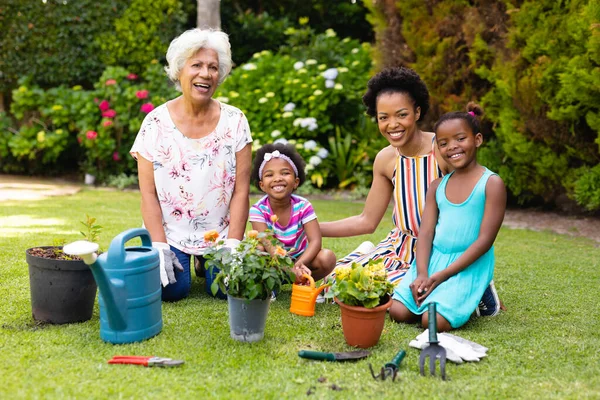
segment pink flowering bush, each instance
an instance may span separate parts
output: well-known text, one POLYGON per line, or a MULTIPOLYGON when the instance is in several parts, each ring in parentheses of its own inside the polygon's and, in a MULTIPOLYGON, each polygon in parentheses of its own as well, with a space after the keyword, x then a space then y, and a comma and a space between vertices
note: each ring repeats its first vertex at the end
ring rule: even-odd
POLYGON ((85 172, 95 174, 102 178, 109 174, 126 173, 133 173, 135 169, 135 162, 128 154, 145 116, 155 108, 154 104, 161 104, 169 99, 177 96, 177 92, 167 86, 167 81, 161 66, 157 63, 152 63, 142 76, 130 73, 121 67, 108 67, 98 81, 94 92, 96 109, 94 113, 95 117, 92 123, 79 133, 81 146, 85 149, 86 159, 81 163, 85 172), (87 133, 91 131, 98 134, 93 138, 87 133), (157 87, 155 82, 161 82, 162 86, 157 87))
MULTIPOLYGON (((13 100, 10 113, 17 119, 18 130, 9 125, 5 130, 10 133, 0 137, 0 144, 5 151, 1 154, 0 167, 6 171, 30 173, 53 173, 72 170, 78 164, 82 171, 96 175, 98 181, 104 181, 109 175, 134 174, 136 170, 135 162, 128 154, 145 116, 159 104, 178 96, 166 77, 162 66, 157 62, 152 62, 143 74, 137 75, 119 67, 108 67, 98 80, 93 90, 83 90, 81 86, 55 88, 44 90, 32 84, 24 77, 19 83, 19 88, 13 91, 13 100)), ((6 118, 7 123, 13 122, 6 118)))

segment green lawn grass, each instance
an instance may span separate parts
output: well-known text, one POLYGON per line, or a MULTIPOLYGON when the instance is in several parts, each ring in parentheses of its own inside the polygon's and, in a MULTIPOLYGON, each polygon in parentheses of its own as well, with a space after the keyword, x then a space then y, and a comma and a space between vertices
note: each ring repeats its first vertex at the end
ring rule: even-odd
MULTIPOLYGON (((163 304, 164 329, 158 336, 140 343, 121 345, 106 344, 100 339, 97 302, 92 320, 84 323, 64 325, 38 325, 32 320, 25 250, 30 247, 53 244, 54 239, 76 240, 86 213, 96 217, 103 228, 101 245, 106 249, 112 238, 123 230, 140 226, 139 193, 87 190, 76 195, 35 201, 0 203, 0 377, 0 398, 297 398, 306 397, 310 388, 316 398, 600 398, 600 318, 598 292, 600 285, 600 248, 592 241, 542 232, 502 229, 496 243, 496 286, 508 311, 494 318, 478 318, 454 333, 491 348, 482 362, 447 366, 448 381, 421 377, 418 372, 418 351, 407 346, 422 330, 418 326, 394 324, 388 319, 380 341, 366 360, 350 363, 335 363, 308 361, 297 357, 297 350, 352 351, 344 342, 338 306, 318 303, 315 317, 307 318, 289 313, 290 289, 286 288, 271 306, 264 339, 252 345, 230 340, 226 302, 213 299, 205 294, 200 280, 194 279, 190 298, 179 302, 163 304), (106 364, 107 359, 119 354, 154 355, 184 359, 184 366, 170 369, 148 368, 106 364), (370 376, 368 364, 378 367, 389 361, 400 348, 407 351, 397 382, 375 381, 370 376), (331 390, 332 383, 340 387, 341 391, 331 390)), ((361 212, 361 203, 314 200, 313 204, 321 220, 330 220, 361 212)), ((374 235, 343 239, 325 239, 323 243, 341 257, 365 239, 382 239, 391 225, 389 213, 374 235)))

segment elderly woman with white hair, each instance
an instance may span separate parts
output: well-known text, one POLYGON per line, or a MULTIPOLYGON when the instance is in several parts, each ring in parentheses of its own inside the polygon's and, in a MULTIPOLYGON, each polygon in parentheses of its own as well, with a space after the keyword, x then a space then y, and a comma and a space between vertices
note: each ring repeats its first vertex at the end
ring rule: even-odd
POLYGON ((171 42, 166 55, 168 66, 164 69, 182 95, 159 106, 146 116, 130 152, 137 161, 141 201, 141 210, 144 224, 161 256, 162 299, 168 301, 175 301, 187 297, 191 287, 191 256, 196 256, 196 275, 203 274, 206 279, 206 289, 208 293, 213 276, 204 268, 203 251, 207 245, 203 235, 208 231, 217 229, 226 246, 233 248, 243 236, 249 211, 249 187, 251 164, 251 136, 247 119, 239 109, 212 98, 217 88, 230 72, 232 62, 228 36, 220 31, 193 29, 185 32, 171 42))

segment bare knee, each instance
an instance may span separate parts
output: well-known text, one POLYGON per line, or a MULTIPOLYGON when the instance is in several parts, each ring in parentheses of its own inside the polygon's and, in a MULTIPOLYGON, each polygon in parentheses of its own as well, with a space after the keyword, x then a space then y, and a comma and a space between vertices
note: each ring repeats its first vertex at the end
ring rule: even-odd
MULTIPOLYGON (((436 328, 437 332, 443 332, 450 331, 452 328, 450 324, 444 317, 439 314, 437 314, 436 323, 436 328)), ((430 313, 426 312, 422 315, 421 321, 423 329, 424 328, 428 328, 429 318, 429 314, 430 313)))
POLYGON ((336 256, 331 250, 327 249, 321 249, 309 267, 311 269, 313 278, 316 280, 322 279, 323 278, 331 273, 335 267, 336 263, 336 256))
POLYGON ((392 305, 389 312, 391 319, 396 322, 417 322, 418 316, 409 311, 407 307, 398 300, 393 300, 392 305))

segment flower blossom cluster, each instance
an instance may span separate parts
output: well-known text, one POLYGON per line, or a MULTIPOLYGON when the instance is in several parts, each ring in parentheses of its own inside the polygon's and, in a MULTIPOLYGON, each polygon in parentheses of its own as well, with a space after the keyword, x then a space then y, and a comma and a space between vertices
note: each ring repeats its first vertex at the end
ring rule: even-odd
POLYGON ((305 118, 298 118, 294 120, 293 125, 297 127, 298 126, 303 127, 301 128, 306 128, 310 131, 315 131, 318 127, 318 125, 316 119, 312 117, 307 117, 305 118))

